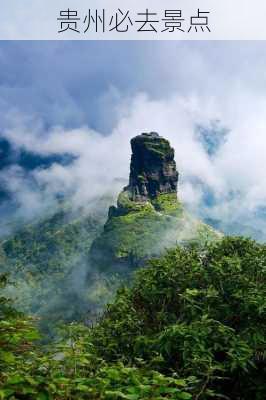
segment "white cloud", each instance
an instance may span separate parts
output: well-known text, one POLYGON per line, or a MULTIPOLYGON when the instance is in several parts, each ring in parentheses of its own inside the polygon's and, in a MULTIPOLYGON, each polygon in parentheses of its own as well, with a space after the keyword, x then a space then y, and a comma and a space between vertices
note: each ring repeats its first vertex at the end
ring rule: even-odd
MULTIPOLYGON (((266 94, 264 88, 266 59, 261 52, 255 64, 251 66, 250 61, 261 47, 257 44, 243 46, 230 44, 223 47, 199 43, 179 45, 165 43, 157 48, 153 43, 148 54, 152 61, 141 70, 148 83, 145 89, 137 92, 141 72, 137 69, 136 86, 132 94, 130 90, 124 93, 115 86, 99 98, 101 106, 105 105, 106 109, 100 113, 108 120, 111 114, 115 114, 114 122, 111 127, 104 119, 103 124, 108 131, 104 134, 84 125, 77 129, 68 129, 58 126, 47 129, 39 116, 27 117, 23 114, 11 112, 9 118, 11 122, 3 133, 17 148, 24 148, 29 151, 44 155, 71 153, 76 157, 73 163, 69 165, 54 164, 48 168, 35 170, 29 177, 21 179, 19 170, 11 169, 5 183, 11 187, 16 182, 20 182, 20 188, 12 191, 19 198, 22 208, 32 203, 34 208, 47 197, 51 199, 57 191, 71 191, 74 205, 89 204, 96 197, 103 195, 107 191, 118 192, 121 183, 114 185, 114 178, 128 179, 130 156, 130 138, 144 131, 156 131, 168 138, 175 149, 177 166, 180 173, 180 197, 199 215, 207 215, 230 222, 234 220, 241 222, 246 220, 255 225, 259 223, 257 217, 252 217, 260 207, 264 207, 266 200, 265 158, 266 138, 266 94), (225 143, 214 156, 209 157, 195 134, 195 126, 200 125, 209 127, 212 120, 220 120, 222 125, 229 130, 225 143), (201 181, 214 195, 216 203, 207 208, 202 199, 206 194, 203 186, 195 183, 201 181), (31 181, 38 182, 41 198, 31 181), (157 68, 150 71, 150 65, 154 63, 158 59, 157 68), (220 56, 221 62, 217 65, 217 56, 220 56), (31 193, 33 197, 32 202, 28 201, 31 193), (236 49, 240 50, 239 55, 235 56, 236 49), (115 106, 111 105, 114 94, 115 106), (149 70, 152 77, 149 81, 149 70)), ((147 60, 142 52, 144 48, 140 46, 140 59, 147 60)), ((132 77, 125 75, 125 81, 132 77)))
MULTIPOLYGON (((232 207, 232 212, 236 213, 235 196, 228 203, 228 197, 231 192, 241 193, 241 205, 237 211, 242 213, 243 209, 250 211, 265 203, 266 195, 266 181, 264 177, 265 158, 264 153, 266 138, 265 132, 266 118, 262 112, 263 108, 259 101, 257 106, 245 113, 245 117, 234 119, 230 107, 221 109, 216 99, 206 100, 206 98, 177 96, 162 100, 153 100, 143 93, 131 99, 122 100, 118 123, 109 135, 105 136, 86 127, 67 131, 57 126, 44 134, 42 124, 37 124, 29 130, 26 123, 6 132, 7 137, 18 147, 22 147, 29 151, 45 155, 70 153, 77 157, 72 164, 64 166, 55 163, 49 168, 36 170, 33 175, 41 186, 46 185, 52 194, 58 191, 73 191, 76 202, 84 204, 111 189, 115 178, 127 178, 129 171, 130 149, 129 142, 132 137, 144 131, 154 130, 169 139, 175 150, 177 165, 180 172, 182 185, 179 194, 188 204, 201 205, 202 187, 195 188, 190 182, 191 177, 199 179, 212 190, 220 201, 227 204, 227 209, 232 207), (215 157, 210 158, 195 135, 195 127, 200 124, 207 127, 211 120, 220 119, 230 130, 227 141, 215 157), (231 121, 235 121, 232 126, 228 125, 231 121)), ((220 209, 224 211, 224 204, 220 209)))

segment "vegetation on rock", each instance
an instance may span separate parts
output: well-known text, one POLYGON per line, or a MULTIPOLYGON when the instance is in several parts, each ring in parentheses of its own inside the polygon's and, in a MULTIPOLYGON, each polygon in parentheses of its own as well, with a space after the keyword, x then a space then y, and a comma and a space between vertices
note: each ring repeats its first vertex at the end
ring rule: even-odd
POLYGON ((91 260, 100 270, 117 270, 126 271, 128 266, 130 271, 141 265, 150 257, 157 256, 166 249, 184 241, 196 241, 202 244, 208 241, 216 240, 223 235, 210 227, 194 219, 186 212, 177 195, 178 174, 174 157, 174 150, 166 139, 154 132, 138 135, 131 140, 132 154, 131 159, 129 183, 118 196, 117 207, 113 206, 109 208, 109 215, 103 231, 93 242, 90 253, 91 260))
POLYGON ((122 191, 118 198, 118 208, 112 207, 109 212, 109 217, 105 225, 104 230, 100 235, 93 243, 91 250, 92 261, 103 270, 108 270, 118 268, 120 264, 125 267, 129 266, 131 270, 144 263, 149 258, 161 254, 164 250, 184 241, 196 241, 202 244, 206 242, 219 239, 222 235, 209 226, 195 219, 188 214, 178 199, 176 193, 166 193, 158 194, 154 199, 138 202, 131 200, 128 191, 122 191))

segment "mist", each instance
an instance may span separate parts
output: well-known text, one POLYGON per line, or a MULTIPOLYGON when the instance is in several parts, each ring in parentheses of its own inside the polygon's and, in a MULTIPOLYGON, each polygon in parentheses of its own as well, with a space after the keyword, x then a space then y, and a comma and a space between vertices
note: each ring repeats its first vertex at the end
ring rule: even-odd
POLYGON ((15 148, 46 157, 69 154, 73 157, 71 162, 66 164, 55 162, 48 166, 37 168, 29 172, 18 166, 12 165, 1 170, 0 180, 17 205, 16 213, 26 219, 34 219, 55 206, 59 194, 67 198, 74 209, 83 208, 92 209, 99 199, 108 194, 114 199, 128 180, 130 157, 130 139, 141 132, 156 131, 168 139, 174 148, 177 167, 180 173, 179 192, 180 198, 195 215, 201 218, 211 218, 222 221, 224 226, 232 221, 243 223, 243 216, 246 222, 266 233, 266 228, 260 217, 265 205, 266 193, 266 186, 263 174, 265 163, 264 155, 266 118, 263 112, 264 100, 257 99, 257 107, 246 112, 239 118, 234 109, 234 119, 230 108, 222 109, 214 99, 206 101, 203 106, 201 97, 182 97, 176 95, 163 100, 151 100, 147 94, 141 93, 131 99, 121 99, 120 117, 114 128, 106 135, 87 126, 69 130, 57 126, 44 131, 41 123, 19 123, 13 118, 13 126, 2 134, 15 148), (210 134, 218 138, 215 144, 215 151, 210 151, 206 143, 210 134), (223 140, 219 141, 219 134, 223 140))
MULTIPOLYGON (((169 140, 175 151, 175 158, 179 174, 178 197, 194 218, 203 220, 224 233, 248 235, 261 241, 266 240, 266 181, 264 176, 266 139, 266 99, 265 84, 266 58, 263 43, 214 43, 121 42, 97 43, 97 52, 94 43, 67 43, 47 42, 26 44, 13 42, 0 44, 0 138, 8 143, 9 151, 5 146, 0 153, 0 235, 3 242, 26 226, 32 226, 52 216, 63 207, 76 219, 95 218, 99 221, 98 235, 106 221, 109 206, 115 204, 118 194, 128 182, 131 150, 130 139, 143 132, 155 131, 169 140), (113 64, 112 59, 121 61, 113 64)), ((90 303, 93 310, 101 307, 112 298, 117 286, 114 282, 110 285, 96 273, 93 280, 85 285, 85 278, 95 267, 88 262, 89 242, 81 257, 69 257, 66 267, 67 273, 63 281, 55 273, 49 281, 41 280, 35 288, 23 278, 17 287, 9 287, 12 297, 25 300, 25 308, 38 315, 49 316, 54 308, 71 320, 84 313, 90 303), (67 306, 71 302, 77 307, 74 311, 67 306)), ((161 241, 160 252, 176 243, 176 231, 180 226, 175 226, 166 232, 161 241)), ((194 223, 183 226, 184 239, 193 237, 194 223)))

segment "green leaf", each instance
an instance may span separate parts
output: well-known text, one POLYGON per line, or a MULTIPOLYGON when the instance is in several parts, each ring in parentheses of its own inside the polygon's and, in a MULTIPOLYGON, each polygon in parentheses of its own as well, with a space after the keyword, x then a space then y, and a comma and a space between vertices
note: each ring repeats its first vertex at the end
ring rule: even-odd
POLYGON ((17 374, 15 375, 14 375, 8 378, 7 383, 7 384, 16 385, 14 384, 19 384, 25 382, 25 377, 17 374))
POLYGON ((36 398, 36 400, 50 400, 51 398, 48 393, 44 392, 42 392, 38 394, 36 398))

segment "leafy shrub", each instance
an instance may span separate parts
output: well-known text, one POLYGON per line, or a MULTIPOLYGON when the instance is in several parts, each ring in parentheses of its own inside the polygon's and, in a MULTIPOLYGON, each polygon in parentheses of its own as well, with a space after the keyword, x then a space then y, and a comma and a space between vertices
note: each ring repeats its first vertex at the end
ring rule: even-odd
MULTIPOLYGON (((87 399, 121 399, 136 400, 161 399, 165 398, 172 399, 189 400, 192 396, 183 389, 190 383, 185 380, 166 376, 158 372, 148 369, 143 365, 137 368, 126 366, 120 361, 113 363, 108 363, 103 359, 97 356, 94 346, 90 343, 91 332, 88 328, 74 324, 65 326, 65 339, 46 348, 37 343, 40 337, 33 321, 14 310, 8 299, 1 297, 0 302, 0 399, 46 400, 74 399, 78 400, 87 399)), ((1 276, 2 287, 6 285, 7 281, 5 276, 1 276)))
MULTIPOLYGON (((194 400, 214 398, 237 400, 264 400, 266 388, 266 317, 265 275, 266 267, 266 246, 241 238, 226 238, 199 249, 196 245, 172 249, 159 259, 151 260, 148 267, 138 271, 131 286, 119 289, 114 303, 108 306, 97 325, 91 328, 75 324, 65 325, 62 341, 43 348, 38 341, 39 337, 32 320, 15 311, 7 299, 2 297, 0 303, 0 399, 53 400, 74 399, 99 399, 158 400, 167 399, 194 400)), ((7 283, 4 275, 1 280, 3 286, 7 283)))
POLYGON ((132 287, 120 290, 114 303, 108 307, 99 325, 94 331, 94 342, 99 354, 110 362, 121 358, 125 363, 135 363, 140 358, 148 366, 170 376, 173 372, 184 378, 195 376, 198 380, 194 393, 195 398, 206 398, 210 396, 234 399, 263 399, 266 391, 266 361, 266 288, 265 283, 266 261, 266 246, 258 244, 248 239, 238 238, 224 238, 222 241, 207 245, 203 250, 193 246, 171 250, 163 257, 151 261, 149 268, 138 271, 132 287))

